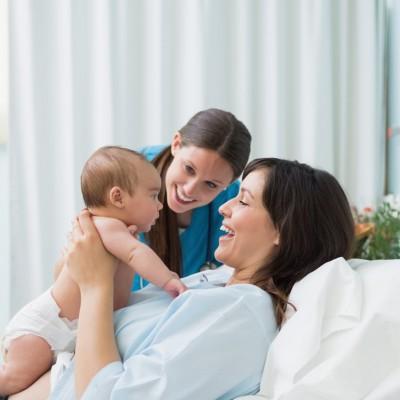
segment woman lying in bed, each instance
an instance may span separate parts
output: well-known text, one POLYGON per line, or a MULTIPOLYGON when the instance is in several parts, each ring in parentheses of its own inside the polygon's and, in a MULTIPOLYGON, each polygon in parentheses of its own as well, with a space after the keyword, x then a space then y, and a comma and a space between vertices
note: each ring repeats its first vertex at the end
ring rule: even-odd
MULTIPOLYGON (((296 162, 267 158, 254 160, 246 167, 239 195, 221 206, 220 211, 224 218, 221 229, 227 233, 221 239, 215 255, 224 264, 233 266, 194 275, 183 280, 190 289, 174 300, 156 288, 151 286, 132 295, 132 305, 113 314, 113 286, 114 260, 106 253, 88 214, 83 211, 75 225, 68 258, 68 268, 81 289, 81 306, 75 359, 52 390, 51 399, 121 399, 134 398, 152 400, 184 399, 199 400, 230 399, 257 391, 268 348, 284 318, 289 293, 295 282, 328 261, 338 257, 349 258, 353 243, 354 227, 349 205, 345 195, 335 178, 326 172, 296 162)), ((48 374, 38 383, 11 399, 41 399, 47 397, 50 390, 48 374)))

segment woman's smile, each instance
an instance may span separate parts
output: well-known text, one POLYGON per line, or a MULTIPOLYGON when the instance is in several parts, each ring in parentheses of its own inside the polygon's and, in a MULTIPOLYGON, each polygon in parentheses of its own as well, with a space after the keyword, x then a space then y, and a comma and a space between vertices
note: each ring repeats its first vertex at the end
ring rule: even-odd
POLYGON ((190 204, 196 201, 197 200, 190 197, 185 195, 182 188, 181 188, 177 185, 175 185, 175 200, 179 203, 180 203, 184 205, 190 204))
POLYGON ((234 231, 228 227, 224 224, 222 224, 222 225, 220 228, 221 231, 226 232, 226 234, 222 236, 221 235, 219 240, 222 241, 232 239, 235 235, 234 231))

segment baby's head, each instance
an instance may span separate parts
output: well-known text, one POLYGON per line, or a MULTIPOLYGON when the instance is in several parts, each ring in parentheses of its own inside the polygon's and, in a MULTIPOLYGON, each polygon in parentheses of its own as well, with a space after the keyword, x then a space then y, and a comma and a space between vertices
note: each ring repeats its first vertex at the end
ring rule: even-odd
POLYGON ((141 154, 129 149, 115 146, 106 146, 100 148, 88 159, 83 168, 81 176, 81 190, 86 207, 95 215, 117 218, 127 225, 136 225, 139 232, 148 232, 159 215, 159 210, 163 207, 158 199, 161 182, 160 177, 153 165, 144 158, 141 154))

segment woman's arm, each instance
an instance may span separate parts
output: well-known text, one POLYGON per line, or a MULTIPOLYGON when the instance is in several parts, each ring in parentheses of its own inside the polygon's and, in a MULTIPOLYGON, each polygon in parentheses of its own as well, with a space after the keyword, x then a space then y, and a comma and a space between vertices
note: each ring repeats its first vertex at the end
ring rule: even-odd
POLYGON ((91 290, 83 290, 81 293, 81 308, 79 318, 79 325, 77 337, 76 351, 75 355, 76 369, 75 377, 77 398, 80 398, 90 381, 96 374, 100 370, 109 363, 121 360, 115 342, 113 324, 113 292, 112 288, 94 288, 91 290))
POLYGON ((61 272, 64 265, 65 259, 64 260, 64 255, 61 255, 59 259, 57 261, 54 267, 53 272, 53 277, 54 281, 56 281, 61 272))
POLYGON ((81 294, 81 301, 75 358, 76 367, 75 374, 76 389, 77 397, 80 398, 90 381, 99 370, 109 363, 120 360, 114 337, 113 318, 113 278, 115 271, 115 260, 104 248, 96 229, 91 220, 89 212, 84 211, 79 216, 74 225, 71 243, 67 254, 66 261, 69 272, 79 286, 81 294))

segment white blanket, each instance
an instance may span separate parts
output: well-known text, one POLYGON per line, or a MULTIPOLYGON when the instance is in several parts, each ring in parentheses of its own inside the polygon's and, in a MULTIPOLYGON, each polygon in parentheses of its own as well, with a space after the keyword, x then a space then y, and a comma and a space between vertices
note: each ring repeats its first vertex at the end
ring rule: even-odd
POLYGON ((298 310, 284 325, 271 346, 266 362, 259 395, 240 397, 241 400, 335 400, 400 400, 400 260, 371 261, 353 260, 349 263, 340 257, 324 265, 295 285, 290 296, 290 300, 298 310))

